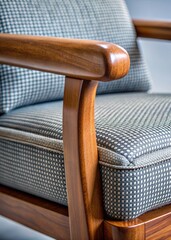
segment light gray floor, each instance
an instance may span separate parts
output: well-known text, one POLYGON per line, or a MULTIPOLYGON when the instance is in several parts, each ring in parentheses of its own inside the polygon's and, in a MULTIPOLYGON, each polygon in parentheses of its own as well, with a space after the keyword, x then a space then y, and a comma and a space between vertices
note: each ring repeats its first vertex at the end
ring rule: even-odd
POLYGON ((14 222, 1 216, 0 217, 0 240, 53 240, 53 239, 30 229, 14 222))

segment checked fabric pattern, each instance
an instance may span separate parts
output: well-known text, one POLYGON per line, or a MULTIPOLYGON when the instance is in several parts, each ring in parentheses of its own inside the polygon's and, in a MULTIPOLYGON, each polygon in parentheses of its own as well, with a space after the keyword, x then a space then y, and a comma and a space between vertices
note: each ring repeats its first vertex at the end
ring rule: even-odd
MULTIPOLYGON (((129 74, 121 80, 108 83, 100 83, 97 94, 121 92, 149 91, 150 83, 147 70, 137 45, 135 32, 125 4, 123 0, 62 0, 64 1, 56 0, 0 0, 0 33, 22 34, 59 37, 87 39, 100 40, 115 43, 125 48, 129 53, 131 60, 131 68, 129 74)), ((64 86, 64 77, 52 74, 18 68, 9 66, 1 65, 0 68, 0 114, 7 112, 12 109, 22 106, 36 103, 62 99, 64 86)))
MULTIPOLYGON (((171 94, 124 93, 116 94, 109 94, 97 96, 95 108, 96 130, 101 175, 102 183, 104 208, 106 216, 113 219, 127 220, 132 219, 147 211, 171 203, 171 197, 171 94)), ((62 131, 62 101, 56 101, 49 103, 43 103, 14 110, 1 116, 0 121, 0 183, 62 204, 67 205, 67 199, 64 166, 62 131)))

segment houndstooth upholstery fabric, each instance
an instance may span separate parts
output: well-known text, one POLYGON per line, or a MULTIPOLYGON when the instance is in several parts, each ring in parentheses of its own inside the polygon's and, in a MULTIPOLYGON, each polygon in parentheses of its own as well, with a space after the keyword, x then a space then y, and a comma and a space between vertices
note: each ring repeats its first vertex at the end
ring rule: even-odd
MULTIPOLYGON (((118 44, 125 48, 129 53, 131 60, 131 68, 128 76, 121 80, 108 83, 100 83, 97 93, 100 94, 106 93, 121 92, 146 91, 149 89, 150 85, 148 74, 141 55, 138 49, 135 34, 125 3, 121 0, 65 0, 61 1, 57 0, 53 0, 49 1, 45 0, 0 0, 0 33, 26 34, 37 35, 61 37, 87 39, 101 40, 118 44)), ((34 71, 2 65, 0 67, 0 97, 0 112, 1 114, 17 107, 40 102, 44 102, 63 98, 64 77, 48 73, 43 73, 38 71, 34 71)))
MULTIPOLYGON (((96 129, 100 167, 103 191, 104 209, 107 217, 117 219, 126 220, 134 218, 147 211, 160 206, 171 203, 171 95, 167 94, 127 93, 120 94, 112 94, 97 96, 95 109, 96 129)), ((14 110, 0 118, 0 183, 13 187, 62 204, 67 205, 66 185, 65 180, 63 151, 62 130, 62 101, 39 104, 14 110)))

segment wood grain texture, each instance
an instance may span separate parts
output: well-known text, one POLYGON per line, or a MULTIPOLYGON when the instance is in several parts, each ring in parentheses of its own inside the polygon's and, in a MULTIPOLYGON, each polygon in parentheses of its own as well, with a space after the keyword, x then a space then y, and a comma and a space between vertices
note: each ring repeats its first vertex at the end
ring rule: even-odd
POLYGON ((139 219, 144 222, 145 227, 146 239, 147 240, 159 240, 163 239, 167 240, 171 240, 171 205, 168 205, 161 208, 148 212, 147 213, 140 216, 139 219))
POLYGON ((104 239, 121 240, 144 240, 145 238, 145 230, 144 223, 138 219, 134 219, 136 220, 128 221, 105 221, 104 224, 104 231, 106 232, 107 238, 104 239))
POLYGON ((137 33, 138 38, 139 37, 149 38, 160 39, 167 40, 171 40, 171 22, 159 21, 154 21, 142 20, 138 20, 134 19, 133 22, 134 25, 137 33))
POLYGON ((162 240, 160 239, 170 240, 171 238, 171 205, 167 205, 158 209, 153 210, 146 213, 133 220, 129 221, 109 221, 105 220, 104 225, 104 230, 106 234, 107 238, 104 239, 111 240, 120 240, 124 239, 131 240, 155 240, 162 240))
POLYGON ((64 97, 64 117, 63 128, 64 136, 63 134, 64 146, 64 157, 68 198, 70 222, 71 239, 76 240, 84 239, 85 240, 98 240, 103 239, 103 221, 102 198, 99 169, 98 168, 98 157, 96 140, 94 118, 94 100, 97 86, 97 82, 93 81, 86 81, 66 78, 64 97))
POLYGON ((120 228, 117 227, 113 227, 112 230, 112 240, 144 240, 145 238, 145 232, 144 225, 140 225, 135 227, 129 228, 124 228, 120 227, 120 228))
POLYGON ((69 224, 68 209, 60 205, 28 194, 0 185, 0 215, 2 215, 13 220, 40 232, 59 240, 63 240, 70 239, 69 224))
MULTIPOLYGON (((145 231, 144 224, 141 223, 141 224, 133 226, 134 227, 129 226, 125 226, 125 227, 119 225, 121 224, 116 225, 111 222, 113 221, 105 221, 104 224, 104 232, 105 240, 145 240, 145 231)), ((120 223, 120 221, 117 222, 120 223)))
POLYGON ((147 223, 145 223, 146 235, 146 240, 154 240, 169 239, 171 240, 171 216, 163 216, 161 219, 161 217, 153 221, 151 221, 147 223))
MULTIPOLYGON (((0 185, 0 215, 4 216, 27 226, 38 231, 60 240, 70 240, 69 225, 69 220, 67 208, 60 205, 25 193, 0 185)), ((162 239, 167 240, 171 240, 171 204, 163 207, 146 213, 142 215, 138 218, 131 221, 112 221, 104 220, 104 240, 115 240, 120 239, 129 240, 129 239, 133 240, 138 239, 134 237, 136 236, 140 240, 144 231, 144 240, 160 240, 162 239)), ((76 227, 79 231, 80 224, 76 227)), ((84 236, 80 239, 85 239, 84 236)))
POLYGON ((49 37, 45 37, 5 34, 0 34, 0 63, 33 69, 60 74, 75 78, 93 80, 108 81, 118 79, 126 75, 129 71, 130 61, 127 52, 122 48, 111 43, 90 40, 68 39, 49 37))

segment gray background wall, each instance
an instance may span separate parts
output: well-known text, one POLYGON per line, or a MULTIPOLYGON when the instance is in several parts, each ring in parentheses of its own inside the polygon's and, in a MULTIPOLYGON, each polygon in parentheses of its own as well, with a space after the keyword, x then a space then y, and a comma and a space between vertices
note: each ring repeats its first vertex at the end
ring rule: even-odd
MULTIPOLYGON (((140 47, 141 47, 151 75, 153 82, 152 88, 152 92, 167 92, 171 93, 171 41, 149 40, 139 40, 140 47)), ((149 19, 156 20, 171 20, 171 0, 126 0, 127 5, 129 9, 130 13, 133 18, 149 19)))

